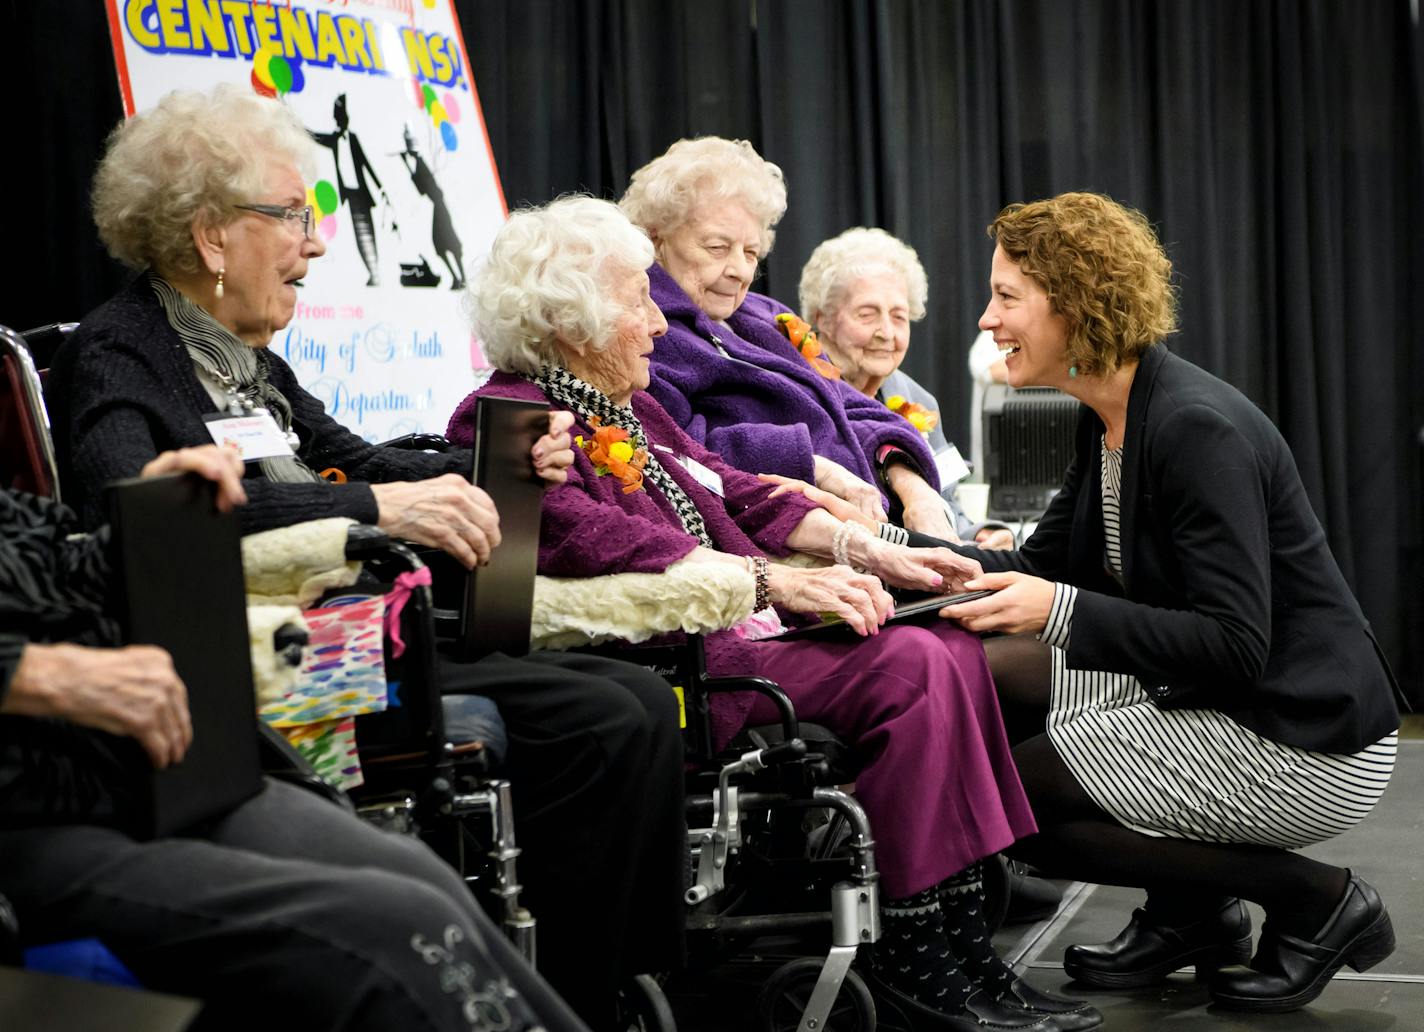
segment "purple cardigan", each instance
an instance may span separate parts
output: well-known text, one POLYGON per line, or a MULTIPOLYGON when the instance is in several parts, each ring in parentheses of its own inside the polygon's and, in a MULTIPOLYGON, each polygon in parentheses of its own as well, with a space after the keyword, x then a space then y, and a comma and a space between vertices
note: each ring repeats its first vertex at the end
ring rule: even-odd
MULTIPOLYGON (((659 572, 688 555, 699 542, 684 531, 672 505, 655 489, 624 493, 616 477, 597 475, 587 455, 578 449, 566 483, 550 489, 544 494, 538 565, 539 572, 550 576, 581 577, 624 572, 659 572)), ((631 404, 659 461, 702 514, 707 531, 719 551, 740 555, 787 554, 786 538, 816 505, 797 493, 770 498, 772 487, 731 465, 690 438, 648 393, 636 391, 631 404), (674 457, 689 457, 722 476, 724 499, 699 483, 674 457)), ((495 373, 485 385, 465 399, 452 415, 446 436, 456 445, 466 446, 473 441, 475 398, 488 395, 548 402, 548 398, 535 384, 515 375, 495 373)), ((756 673, 758 664, 754 646, 728 630, 709 634, 705 640, 708 671, 714 676, 756 673)), ((714 738, 724 744, 740 726, 755 697, 749 693, 712 696, 714 738)), ((591 436, 593 429, 580 418, 572 432, 591 436)))
POLYGON ((835 460, 861 478, 876 484, 876 452, 883 444, 895 445, 912 457, 923 477, 938 490, 938 477, 932 455, 918 432, 904 419, 842 381, 827 380, 807 363, 775 325, 775 315, 790 310, 769 297, 751 292, 723 326, 706 315, 659 264, 648 269, 652 296, 670 323, 667 334, 657 341, 651 358, 652 378, 649 392, 689 435, 742 470, 782 474, 814 483, 813 454, 835 460), (714 338, 728 354, 724 356, 713 343, 714 338))

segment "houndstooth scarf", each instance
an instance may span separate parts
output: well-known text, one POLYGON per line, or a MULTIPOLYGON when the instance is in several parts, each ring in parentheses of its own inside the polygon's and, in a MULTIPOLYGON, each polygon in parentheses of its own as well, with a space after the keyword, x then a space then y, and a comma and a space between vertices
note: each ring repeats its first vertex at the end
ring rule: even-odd
POLYGON ((651 482, 673 506, 685 532, 697 538, 704 547, 715 548, 699 511, 685 492, 661 465, 649 445, 641 423, 630 407, 617 405, 601 391, 560 367, 545 365, 533 380, 551 400, 568 408, 586 420, 596 416, 604 425, 617 426, 628 431, 635 447, 643 449, 647 454, 647 462, 642 472, 646 482, 651 482))

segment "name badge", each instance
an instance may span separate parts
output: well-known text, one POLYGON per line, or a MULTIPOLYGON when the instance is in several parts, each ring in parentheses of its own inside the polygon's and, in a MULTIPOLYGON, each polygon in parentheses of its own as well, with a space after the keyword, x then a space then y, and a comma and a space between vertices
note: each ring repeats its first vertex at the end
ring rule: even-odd
POLYGON ((947 487, 962 480, 970 474, 970 470, 956 446, 952 444, 935 454, 936 467, 942 487, 947 487))
MULTIPOLYGON (((674 456, 674 460, 691 474, 699 484, 719 497, 725 497, 723 481, 719 474, 693 459, 685 456, 674 456)), ((665 451, 671 451, 661 446, 654 446, 665 451)))
POLYGON ((271 413, 261 408, 238 416, 221 413, 210 413, 203 417, 208 431, 214 442, 220 445, 235 445, 244 461, 291 456, 294 451, 271 413))

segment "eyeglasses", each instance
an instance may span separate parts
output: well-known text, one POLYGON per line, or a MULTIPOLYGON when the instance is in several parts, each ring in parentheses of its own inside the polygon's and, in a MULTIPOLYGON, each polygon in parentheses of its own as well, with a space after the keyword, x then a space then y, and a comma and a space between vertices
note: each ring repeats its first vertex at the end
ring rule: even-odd
POLYGON ((284 221, 290 226, 293 220, 299 220, 305 239, 311 239, 311 232, 314 216, 312 206, 308 205, 301 208, 288 208, 280 205, 262 204, 234 204, 234 208, 251 211, 284 221))

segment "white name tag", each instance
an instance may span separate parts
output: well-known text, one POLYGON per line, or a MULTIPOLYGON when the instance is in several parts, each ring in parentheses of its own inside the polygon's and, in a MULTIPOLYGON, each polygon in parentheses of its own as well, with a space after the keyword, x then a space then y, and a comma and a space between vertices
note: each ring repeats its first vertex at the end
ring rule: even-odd
POLYGON ((219 446, 230 444, 236 446, 245 462, 268 458, 292 456, 293 448, 269 411, 258 409, 240 416, 217 413, 205 415, 204 419, 210 436, 219 446))
POLYGON ((675 460, 687 470, 699 484, 720 497, 725 497, 723 481, 719 474, 693 459, 689 457, 679 456, 675 460))
POLYGON ((935 455, 936 466, 942 488, 956 483, 968 476, 971 472, 955 445, 951 444, 935 455))

